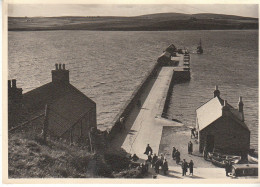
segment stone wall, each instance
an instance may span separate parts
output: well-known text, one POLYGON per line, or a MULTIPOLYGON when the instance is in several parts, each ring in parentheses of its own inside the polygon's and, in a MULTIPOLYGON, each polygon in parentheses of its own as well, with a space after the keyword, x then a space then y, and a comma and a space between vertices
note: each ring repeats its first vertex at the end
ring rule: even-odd
POLYGON ((119 112, 112 122, 113 126, 112 127, 107 129, 108 135, 108 139, 111 140, 119 131, 120 133, 120 123, 119 121, 121 117, 124 117, 124 119, 128 119, 127 118, 133 107, 134 108, 137 104, 138 100, 148 84, 152 79, 156 77, 158 72, 163 64, 162 61, 158 60, 157 62, 151 70, 152 71, 149 71, 142 81, 139 86, 136 87, 133 93, 124 106, 119 112))

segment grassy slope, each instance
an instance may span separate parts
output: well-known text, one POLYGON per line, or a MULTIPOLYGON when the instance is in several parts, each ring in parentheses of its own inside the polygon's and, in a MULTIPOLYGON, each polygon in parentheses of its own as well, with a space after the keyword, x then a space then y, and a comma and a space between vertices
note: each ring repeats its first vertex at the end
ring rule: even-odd
POLYGON ((8 170, 10 178, 38 178, 47 177, 45 178, 54 177, 90 177, 90 174, 87 174, 86 170, 87 164, 93 159, 94 155, 87 152, 76 147, 67 146, 57 142, 49 142, 48 145, 43 145, 40 141, 29 138, 21 134, 16 134, 10 137, 8 143, 8 161, 9 166, 8 170))
POLYGON ((117 177, 120 178, 141 178, 142 176, 139 170, 135 169, 129 169, 128 167, 130 162, 126 155, 125 151, 121 150, 114 150, 106 149, 105 154, 92 154, 87 151, 85 147, 70 146, 61 142, 48 140, 47 145, 43 144, 41 139, 36 136, 19 132, 21 133, 9 134, 8 147, 8 173, 10 178, 94 178, 106 177, 111 178, 117 177))
POLYGON ((80 30, 78 29, 85 30, 182 30, 189 29, 187 30, 198 29, 258 29, 258 19, 254 18, 241 17, 237 16, 214 14, 194 14, 194 15, 174 13, 162 13, 160 14, 155 14, 132 17, 44 17, 24 18, 10 17, 8 20, 8 24, 9 30, 80 30))

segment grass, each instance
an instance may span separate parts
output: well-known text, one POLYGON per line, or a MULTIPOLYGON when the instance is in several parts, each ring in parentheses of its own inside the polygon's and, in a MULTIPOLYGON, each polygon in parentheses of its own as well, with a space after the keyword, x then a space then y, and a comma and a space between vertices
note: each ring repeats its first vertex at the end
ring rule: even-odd
POLYGON ((50 140, 45 145, 40 138, 36 136, 31 136, 25 133, 16 133, 14 134, 9 134, 8 149, 8 170, 9 178, 86 178, 101 177, 112 178, 116 177, 123 178, 140 178, 141 176, 140 171, 131 169, 128 168, 130 162, 123 150, 118 150, 116 151, 108 149, 104 154, 99 154, 89 153, 87 148, 75 146, 70 146, 61 142, 50 140))
POLYGON ((88 163, 93 159, 94 155, 89 153, 85 150, 82 150, 76 147, 69 147, 61 143, 52 141, 52 142, 49 141, 47 145, 45 145, 35 139, 31 139, 21 134, 17 135, 17 134, 9 138, 8 147, 8 158, 9 166, 8 170, 10 178, 51 178, 56 177, 54 178, 64 177, 68 178, 73 177, 73 178, 90 177, 86 170, 88 163))

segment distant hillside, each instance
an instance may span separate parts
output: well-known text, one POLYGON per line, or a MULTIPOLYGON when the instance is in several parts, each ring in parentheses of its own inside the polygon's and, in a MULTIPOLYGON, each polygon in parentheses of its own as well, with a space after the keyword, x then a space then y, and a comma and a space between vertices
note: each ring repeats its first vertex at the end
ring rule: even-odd
POLYGON ((258 29, 258 18, 243 17, 239 16, 216 14, 193 14, 167 13, 162 13, 158 14, 153 14, 131 17, 115 17, 111 16, 105 17, 36 17, 8 17, 8 31, 21 31, 44 30, 120 30, 124 31, 131 30, 135 31, 154 30, 196 30, 241 29, 258 29))

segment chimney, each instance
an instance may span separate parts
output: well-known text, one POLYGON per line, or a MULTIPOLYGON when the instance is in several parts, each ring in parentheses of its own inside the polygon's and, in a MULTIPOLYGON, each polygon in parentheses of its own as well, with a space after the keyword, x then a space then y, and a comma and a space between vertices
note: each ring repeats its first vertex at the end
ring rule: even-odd
POLYGON ((8 80, 8 90, 12 89, 11 88, 11 80, 8 80))
POLYGON ((52 72, 52 82, 60 82, 69 83, 69 70, 66 70, 65 68, 65 64, 55 64, 55 70, 50 71, 52 72))
POLYGON ((12 88, 16 88, 16 79, 12 79, 12 88))
POLYGON ((224 100, 224 103, 222 107, 223 112, 225 109, 225 111, 228 110, 227 101, 228 100, 224 100))
POLYGON ((11 101, 11 103, 21 103, 22 97, 22 90, 23 92, 22 88, 17 88, 16 83, 16 79, 11 79, 13 80, 8 80, 8 101, 11 101))
POLYGON ((242 121, 244 121, 244 117, 243 106, 244 105, 242 101, 242 96, 239 97, 238 107, 238 111, 241 113, 242 117, 242 121))
POLYGON ((240 96, 239 99, 238 108, 239 112, 243 112, 243 105, 244 105, 242 101, 242 96, 240 96))
POLYGON ((217 85, 215 86, 214 97, 220 97, 220 91, 218 90, 218 86, 217 85))

